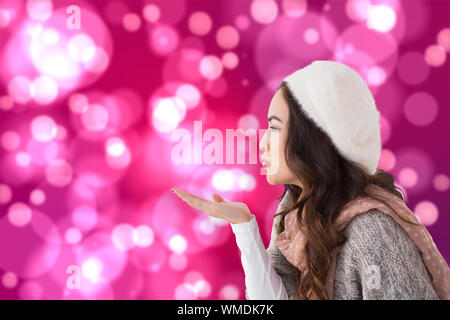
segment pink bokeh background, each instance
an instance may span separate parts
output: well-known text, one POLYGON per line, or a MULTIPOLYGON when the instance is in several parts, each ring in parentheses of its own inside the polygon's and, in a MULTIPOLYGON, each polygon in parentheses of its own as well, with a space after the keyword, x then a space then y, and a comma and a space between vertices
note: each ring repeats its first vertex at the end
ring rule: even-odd
POLYGON ((226 129, 266 129, 267 110, 276 88, 286 75, 316 60, 336 60, 350 65, 367 81, 381 113, 382 153, 378 167, 394 175, 411 209, 427 227, 443 257, 450 263, 450 205, 449 201, 450 125, 450 63, 450 1, 348 0, 311 1, 301 0, 140 0, 130 1, 0 0, 0 299, 245 299, 244 275, 237 246, 230 225, 187 206, 169 191, 174 186, 207 198, 216 191, 228 200, 245 202, 256 217, 265 246, 269 244, 272 221, 283 186, 269 186, 257 163, 248 162, 252 148, 225 148, 223 164, 191 163, 178 165, 171 154, 177 143, 172 134, 184 130, 194 136, 194 121, 201 121, 203 133, 211 128, 225 135, 226 129), (243 155, 247 162, 226 164, 225 154, 233 151, 235 159, 243 155), (79 275, 79 287, 74 288, 70 280, 79 275))

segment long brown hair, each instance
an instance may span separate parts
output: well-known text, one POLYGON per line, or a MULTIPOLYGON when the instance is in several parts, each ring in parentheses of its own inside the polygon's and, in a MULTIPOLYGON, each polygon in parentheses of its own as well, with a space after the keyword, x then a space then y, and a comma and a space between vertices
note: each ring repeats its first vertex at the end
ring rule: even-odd
POLYGON ((367 197, 378 200, 391 208, 393 212, 406 222, 416 225, 416 223, 403 219, 387 202, 371 193, 366 187, 371 184, 377 185, 388 191, 406 203, 401 191, 394 183, 394 176, 382 170, 377 170, 375 174, 370 175, 357 163, 343 157, 336 149, 328 135, 315 124, 303 111, 300 102, 296 100, 285 81, 277 88, 282 90, 283 96, 289 108, 289 117, 285 151, 286 164, 301 182, 302 187, 292 184, 285 184, 283 194, 279 197, 279 201, 289 194, 287 209, 277 212, 274 217, 281 215, 278 232, 284 231, 284 215, 298 208, 298 227, 306 237, 305 255, 308 272, 300 277, 299 289, 304 297, 308 299, 310 291, 314 291, 320 299, 330 299, 325 289, 325 281, 331 262, 331 252, 337 246, 344 244, 347 239, 343 230, 339 231, 335 226, 335 222, 340 211, 346 204, 359 196, 367 197), (300 214, 304 211, 304 221, 300 214))

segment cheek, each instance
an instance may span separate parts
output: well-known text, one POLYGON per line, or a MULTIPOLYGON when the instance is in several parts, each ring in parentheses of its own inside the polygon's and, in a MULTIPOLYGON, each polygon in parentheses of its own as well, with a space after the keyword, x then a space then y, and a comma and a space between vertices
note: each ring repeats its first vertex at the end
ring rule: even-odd
MULTIPOLYGON (((280 144, 280 147, 276 154, 278 158, 279 159, 278 166, 278 170, 274 170, 273 174, 267 175, 267 181, 271 184, 280 184, 291 183, 291 182, 295 176, 288 167, 286 162, 284 150, 285 145, 283 140, 280 144)), ((275 155, 275 154, 272 154, 272 160, 275 155)))

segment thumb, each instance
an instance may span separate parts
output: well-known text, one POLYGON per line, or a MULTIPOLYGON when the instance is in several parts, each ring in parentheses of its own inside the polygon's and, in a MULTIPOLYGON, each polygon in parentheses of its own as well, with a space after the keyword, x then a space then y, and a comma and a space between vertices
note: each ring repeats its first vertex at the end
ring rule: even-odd
POLYGON ((219 195, 215 193, 212 196, 212 198, 215 202, 220 203, 225 203, 226 201, 219 195))

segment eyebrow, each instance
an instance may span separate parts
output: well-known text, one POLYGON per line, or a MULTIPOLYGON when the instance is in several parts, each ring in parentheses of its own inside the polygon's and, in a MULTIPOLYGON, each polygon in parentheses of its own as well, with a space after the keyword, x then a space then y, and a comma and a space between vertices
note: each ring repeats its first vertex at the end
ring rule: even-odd
POLYGON ((268 118, 268 122, 269 122, 274 119, 275 120, 279 121, 279 122, 283 123, 283 121, 281 119, 274 115, 273 115, 268 118))

